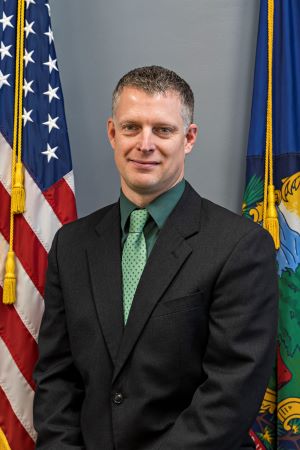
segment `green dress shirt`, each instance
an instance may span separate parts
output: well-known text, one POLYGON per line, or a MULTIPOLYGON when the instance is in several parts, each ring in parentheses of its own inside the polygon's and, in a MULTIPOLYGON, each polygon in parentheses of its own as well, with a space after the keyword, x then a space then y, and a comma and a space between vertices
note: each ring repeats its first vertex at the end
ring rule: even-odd
MULTIPOLYGON (((168 217, 180 199, 185 189, 185 180, 183 179, 170 189, 159 196, 155 200, 145 207, 150 215, 144 228, 144 233, 147 251, 147 259, 158 237, 159 233, 166 221, 168 217)), ((129 228, 129 217, 132 211, 140 208, 130 201, 121 190, 120 197, 120 212, 121 218, 122 244, 122 248, 127 237, 129 228)))

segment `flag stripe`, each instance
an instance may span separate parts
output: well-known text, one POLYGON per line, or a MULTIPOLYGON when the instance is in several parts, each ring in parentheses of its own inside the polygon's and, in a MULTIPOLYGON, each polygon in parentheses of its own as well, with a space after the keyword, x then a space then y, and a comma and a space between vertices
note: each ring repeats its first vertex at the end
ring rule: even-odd
POLYGON ((1 337, 0 339, 0 385, 9 401, 15 414, 33 440, 36 440, 36 433, 32 424, 32 410, 34 391, 25 379, 15 363, 5 343, 1 337))
MULTIPOLYGON (((46 251, 22 215, 18 215, 15 217, 14 250, 17 256, 20 260, 23 266, 42 296, 43 296, 45 278, 45 274, 47 266, 47 253, 46 251), (39 267, 39 271, 34 271, 34 267, 39 267)), ((0 202, 1 206, 0 225, 0 231, 8 242, 9 240, 9 223, 10 201, 10 196, 4 188, 1 182, 0 184, 0 202)))
MULTIPOLYGON (((32 281, 27 274, 18 258, 16 256, 16 270, 18 282, 17 283, 17 301, 14 305, 15 308, 22 321, 35 341, 37 341, 41 318, 44 310, 44 301, 42 297, 35 287, 32 281)), ((3 271, 8 248, 8 244, 0 232, 0 285, 3 286, 3 279, 4 275, 3 271)))
POLYGON ((73 170, 72 170, 63 177, 69 186, 75 196, 75 190, 74 181, 73 170))
POLYGON ((4 341, 7 347, 23 375, 33 389, 36 387, 32 377, 33 370, 37 360, 38 355, 37 344, 18 315, 13 305, 3 305, 2 298, 3 290, 0 285, 0 335, 4 341), (24 342, 26 342, 26 346, 24 346, 24 342))
POLYGON ((35 444, 14 413, 8 400, 4 392, 0 386, 0 403, 2 407, 0 411, 0 425, 12 450, 24 450, 26 447, 26 450, 34 450, 35 444))
POLYGON ((33 179, 29 175, 27 171, 25 174, 25 189, 27 198, 31 200, 26 203, 26 211, 23 215, 25 219, 30 226, 32 230, 39 239, 46 251, 49 252, 56 231, 61 227, 61 223, 53 212, 51 207, 42 195, 33 179))
POLYGON ((76 211, 74 194, 68 182, 63 178, 43 192, 44 196, 50 204, 61 223, 68 223, 76 217, 76 211))
POLYGON ((1 147, 0 156, 0 180, 5 187, 10 193, 11 191, 11 162, 12 154, 10 145, 9 145, 4 137, 0 131, 0 149, 1 147))
MULTIPOLYGON (((39 188, 27 170, 25 169, 24 173, 26 198, 26 210, 24 214, 24 217, 47 251, 49 251, 55 232, 60 228, 61 223, 53 212, 52 208, 42 195, 39 188)), ((12 151, 10 146, 7 142, 2 134, 0 132, 0 146, 1 150, 0 155, 0 180, 8 193, 10 194, 11 190, 11 165, 12 151)))

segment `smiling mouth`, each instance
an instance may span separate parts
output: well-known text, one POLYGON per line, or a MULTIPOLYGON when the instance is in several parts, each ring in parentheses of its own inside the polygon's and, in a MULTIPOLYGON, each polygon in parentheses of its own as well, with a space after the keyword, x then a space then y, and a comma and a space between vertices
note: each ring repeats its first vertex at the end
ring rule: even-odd
POLYGON ((157 165, 161 163, 154 161, 144 161, 134 160, 130 159, 129 161, 137 164, 146 166, 149 165, 157 165))

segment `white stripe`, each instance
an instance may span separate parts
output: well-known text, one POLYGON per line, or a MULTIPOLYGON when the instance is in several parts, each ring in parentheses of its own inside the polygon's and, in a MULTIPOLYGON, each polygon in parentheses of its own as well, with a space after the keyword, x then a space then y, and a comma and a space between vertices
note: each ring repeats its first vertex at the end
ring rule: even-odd
MULTIPOLYGON (((44 309, 44 302, 42 297, 24 269, 18 258, 15 258, 16 262, 17 290, 16 294, 18 299, 14 305, 16 310, 22 321, 32 336, 37 341, 40 324, 44 309)), ((4 270, 5 262, 8 249, 8 244, 0 232, 0 284, 3 288, 4 270)))
MULTIPOLYGON (((25 177, 26 207, 26 212, 24 213, 24 217, 35 234, 43 245, 47 252, 49 252, 53 238, 57 230, 61 227, 61 223, 58 219, 53 210, 42 194, 39 188, 26 169, 25 172, 25 177)), ((0 180, 10 194, 11 164, 12 150, 1 133, 0 134, 0 180)))
POLYGON ((34 392, 23 376, 13 359, 9 351, 1 337, 0 340, 0 385, 9 401, 12 408, 15 414, 23 426, 34 441, 36 440, 36 433, 33 426, 33 412, 32 414, 34 392))
POLYGON ((12 153, 10 145, 7 142, 1 132, 0 134, 0 179, 5 188, 8 192, 10 195, 11 189, 11 163, 12 153))
POLYGON ((46 199, 44 197, 36 184, 27 171, 25 171, 25 190, 27 199, 26 206, 26 212, 24 213, 24 217, 37 237, 45 248, 48 253, 49 251, 56 231, 61 227, 61 223, 46 199))
POLYGON ((73 170, 72 170, 63 177, 71 189, 74 195, 75 193, 74 179, 73 170))

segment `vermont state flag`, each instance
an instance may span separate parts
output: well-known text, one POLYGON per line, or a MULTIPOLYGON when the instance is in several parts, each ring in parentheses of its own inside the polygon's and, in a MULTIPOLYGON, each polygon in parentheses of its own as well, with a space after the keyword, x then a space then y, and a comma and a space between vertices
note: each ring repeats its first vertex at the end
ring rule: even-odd
POLYGON ((251 120, 248 146, 246 184, 243 202, 243 213, 256 222, 263 224, 264 187, 267 107, 268 89, 268 72, 271 76, 273 159, 273 171, 275 191, 276 207, 279 223, 280 246, 277 253, 279 289, 280 293, 277 360, 274 364, 274 373, 270 381, 258 416, 250 433, 256 444, 257 449, 295 450, 300 448, 300 0, 261 0, 251 120), (270 23, 268 29, 268 11, 271 4, 274 9, 273 20, 273 34, 272 69, 268 71, 268 43, 270 39, 270 23))

